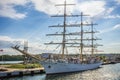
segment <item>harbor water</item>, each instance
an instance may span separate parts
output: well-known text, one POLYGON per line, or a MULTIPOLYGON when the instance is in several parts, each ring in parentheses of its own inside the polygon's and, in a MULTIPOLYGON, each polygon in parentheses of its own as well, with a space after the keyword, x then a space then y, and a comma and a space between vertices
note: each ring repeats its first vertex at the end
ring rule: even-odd
POLYGON ((5 79, 2 80, 120 80, 120 63, 118 63, 116 64, 103 65, 99 68, 94 70, 90 70, 82 72, 73 73, 59 74, 51 75, 39 74, 31 76, 16 77, 5 79))
POLYGON ((13 64, 22 63, 24 61, 0 61, 0 64, 13 64))

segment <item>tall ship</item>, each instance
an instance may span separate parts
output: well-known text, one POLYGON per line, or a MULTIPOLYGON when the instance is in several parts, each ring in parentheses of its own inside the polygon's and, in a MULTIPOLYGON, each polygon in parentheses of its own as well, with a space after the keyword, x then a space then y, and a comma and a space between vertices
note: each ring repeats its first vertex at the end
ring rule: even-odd
POLYGON ((62 30, 62 32, 58 32, 54 34, 47 34, 47 36, 59 36, 60 39, 61 37, 61 41, 59 40, 61 42, 54 42, 54 41, 47 43, 44 44, 49 45, 61 45, 61 49, 60 54, 43 54, 42 53, 41 58, 45 58, 40 60, 39 59, 31 55, 26 52, 21 50, 17 47, 11 47, 13 48, 35 59, 44 67, 46 74, 50 74, 65 73, 69 73, 82 71, 95 69, 101 66, 102 63, 98 57, 95 57, 94 53, 96 50, 97 46, 102 46, 99 44, 95 43, 95 41, 100 40, 99 38, 95 37, 95 33, 99 32, 94 30, 94 25, 98 25, 92 22, 94 21, 88 22, 90 23, 85 23, 84 21, 84 17, 88 17, 90 15, 84 15, 81 11, 80 15, 75 15, 67 14, 67 6, 76 5, 74 4, 67 4, 65 0, 64 4, 59 4, 55 6, 62 6, 64 7, 64 11, 63 15, 55 15, 51 17, 62 17, 63 19, 63 24, 56 25, 50 26, 48 27, 55 28, 61 28, 62 30), (71 56, 71 53, 69 56, 69 50, 66 49, 69 48, 75 48, 79 50, 79 53, 73 52, 74 55, 77 54, 77 56, 71 56), (70 18, 79 18, 79 23, 72 23, 68 24, 69 17, 70 18), (77 28, 77 31, 79 32, 72 32, 72 29, 68 34, 67 29, 69 28, 77 28), (89 54, 85 55, 85 50, 87 49, 91 50, 87 52, 89 52, 89 54), (68 37, 68 36, 73 36, 69 38, 68 37), (89 28, 88 30, 86 29, 89 28), (89 37, 86 37, 87 36, 89 37))
MULTIPOLYGON (((54 57, 50 56, 48 61, 46 61, 42 63, 45 69, 47 75, 48 74, 65 73, 72 72, 84 71, 85 70, 95 69, 99 67, 100 67, 101 63, 98 58, 97 59, 94 55, 95 49, 96 51, 97 46, 102 46, 93 42, 100 39, 96 38, 95 38, 94 34, 98 31, 94 31, 94 25, 98 25, 96 24, 94 24, 91 20, 91 23, 84 23, 83 18, 85 16, 85 17, 90 15, 85 15, 82 13, 82 11, 80 15, 68 15, 67 12, 67 6, 75 5, 73 4, 67 4, 65 0, 64 4, 59 4, 55 6, 63 6, 64 8, 64 14, 62 15, 55 15, 51 17, 63 17, 63 23, 61 26, 60 24, 58 25, 49 26, 49 27, 54 28, 62 28, 62 32, 58 32, 54 34, 47 34, 47 36, 60 36, 62 38, 61 42, 55 42, 53 41, 49 43, 44 43, 47 45, 60 45, 62 46, 61 55, 58 55, 60 56, 56 58, 58 59, 54 59, 54 57), (78 51, 80 52, 79 57, 70 57, 66 48, 70 48, 68 47, 73 48, 71 47, 75 47, 80 50, 78 51), (69 19, 69 17, 76 17, 80 19, 79 23, 76 23, 72 24, 74 23, 69 24, 67 23, 69 19), (83 53, 85 48, 89 48, 92 50, 90 51, 91 55, 89 57, 85 58, 83 57, 83 53), (69 32, 68 34, 67 30, 68 28, 72 27, 71 28, 75 27, 79 27, 78 32, 69 32), (86 31, 85 32, 84 27, 88 26, 89 26, 89 30, 86 31), (68 40, 68 36, 72 36, 72 38, 69 38, 68 40), (90 37, 88 37, 86 38, 85 35, 90 37), (74 36, 78 36, 78 38, 77 38, 74 36), (89 44, 86 43, 89 42, 89 44)), ((76 54, 75 52, 74 54, 76 54)))

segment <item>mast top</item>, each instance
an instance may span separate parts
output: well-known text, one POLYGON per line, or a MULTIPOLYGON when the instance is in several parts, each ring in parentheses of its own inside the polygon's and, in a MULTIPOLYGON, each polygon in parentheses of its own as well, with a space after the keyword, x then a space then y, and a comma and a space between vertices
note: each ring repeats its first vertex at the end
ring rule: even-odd
POLYGON ((63 6, 72 5, 76 5, 74 4, 66 4, 66 0, 64 2, 64 4, 57 4, 54 6, 63 6))

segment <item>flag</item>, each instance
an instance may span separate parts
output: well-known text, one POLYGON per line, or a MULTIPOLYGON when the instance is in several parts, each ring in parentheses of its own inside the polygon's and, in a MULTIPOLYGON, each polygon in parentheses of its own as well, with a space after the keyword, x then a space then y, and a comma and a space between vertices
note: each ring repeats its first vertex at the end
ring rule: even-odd
POLYGON ((3 49, 0 49, 0 52, 3 52, 3 49))

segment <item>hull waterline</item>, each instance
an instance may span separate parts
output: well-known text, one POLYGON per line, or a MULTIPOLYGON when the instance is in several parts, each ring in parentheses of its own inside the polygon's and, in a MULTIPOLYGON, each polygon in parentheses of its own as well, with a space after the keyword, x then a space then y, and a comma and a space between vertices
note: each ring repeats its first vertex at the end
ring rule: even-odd
POLYGON ((42 63, 43 66, 45 70, 46 74, 53 74, 66 73, 78 72, 83 71, 97 69, 95 68, 101 67, 99 66, 103 63, 99 63, 85 64, 80 64, 66 63, 42 63))

